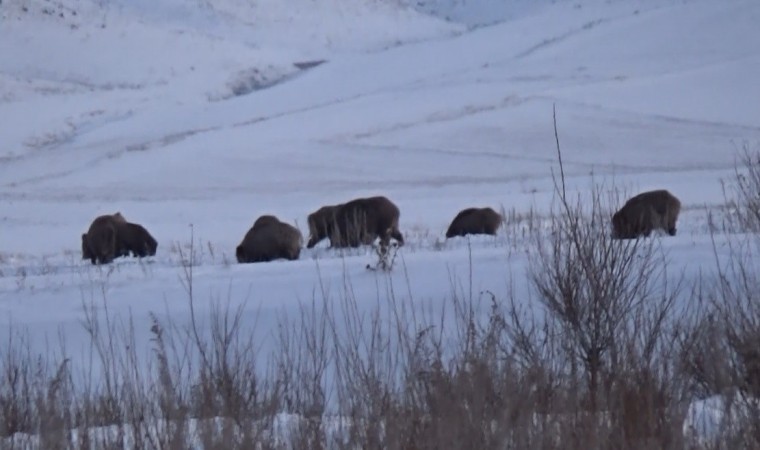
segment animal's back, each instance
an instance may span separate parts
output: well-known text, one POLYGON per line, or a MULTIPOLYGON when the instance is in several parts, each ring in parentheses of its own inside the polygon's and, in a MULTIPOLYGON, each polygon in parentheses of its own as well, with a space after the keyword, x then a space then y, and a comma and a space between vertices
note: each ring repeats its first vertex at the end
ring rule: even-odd
POLYGON ((455 217, 452 222, 454 222, 458 220, 462 220, 465 217, 473 215, 475 212, 479 210, 479 208, 473 207, 469 207, 471 208, 466 208, 460 211, 455 217))
POLYGON ((397 240, 399 244, 403 244, 403 237, 398 229, 400 214, 400 210, 397 205, 385 196, 373 196, 371 197, 356 199, 347 203, 346 210, 353 214, 352 219, 361 220, 363 225, 360 239, 363 244, 371 244, 378 236, 385 244, 392 237, 397 240))
POLYGON ((303 237, 297 228, 289 224, 282 222, 274 216, 270 216, 261 221, 257 221, 246 234, 242 242, 235 251, 239 262, 266 262, 281 258, 292 260, 298 259, 303 242, 303 237))
POLYGON ((468 234, 487 234, 494 235, 501 223, 502 219, 501 215, 489 207, 480 208, 474 207, 462 209, 455 217, 446 232, 446 238, 457 236, 464 236, 468 234))
POLYGON ((665 189, 657 189, 659 190, 646 191, 638 194, 630 198, 625 205, 632 205, 641 203, 645 203, 654 206, 658 206, 662 207, 667 206, 671 207, 676 206, 680 207, 680 201, 672 193, 665 189))
POLYGON ((257 229, 262 228, 266 226, 275 225, 281 223, 277 217, 273 215, 260 215, 254 223, 252 228, 257 229))

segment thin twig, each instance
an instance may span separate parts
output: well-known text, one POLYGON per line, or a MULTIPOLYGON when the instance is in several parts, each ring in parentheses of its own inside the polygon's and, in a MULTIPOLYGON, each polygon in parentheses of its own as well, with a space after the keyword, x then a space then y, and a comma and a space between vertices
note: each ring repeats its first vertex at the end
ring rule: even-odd
POLYGON ((557 124, 556 115, 556 102, 553 105, 553 123, 556 146, 560 168, 560 172, 562 189, 562 196, 563 202, 566 202, 566 195, 565 178, 562 159, 560 145, 559 141, 557 124))

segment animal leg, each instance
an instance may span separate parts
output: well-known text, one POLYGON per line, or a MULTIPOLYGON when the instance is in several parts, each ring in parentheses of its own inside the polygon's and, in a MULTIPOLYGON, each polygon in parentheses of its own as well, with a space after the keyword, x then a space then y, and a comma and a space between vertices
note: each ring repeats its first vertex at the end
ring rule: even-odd
POLYGON ((403 236, 399 230, 395 228, 391 230, 390 235, 393 238, 397 241, 399 246, 401 246, 404 244, 404 240, 403 236))
POLYGON ((380 239, 379 244, 381 248, 382 249, 386 249, 390 246, 390 242, 391 236, 389 233, 385 233, 380 239))

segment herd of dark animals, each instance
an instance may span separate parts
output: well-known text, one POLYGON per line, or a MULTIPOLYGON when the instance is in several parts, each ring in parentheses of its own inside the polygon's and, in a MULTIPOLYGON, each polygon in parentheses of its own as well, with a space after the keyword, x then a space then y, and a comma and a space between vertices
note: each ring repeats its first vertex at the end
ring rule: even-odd
MULTIPOLYGON (((379 237, 381 249, 387 249, 392 238, 400 246, 404 244, 404 238, 399 229, 400 210, 394 203, 384 196, 358 198, 341 204, 324 206, 309 215, 307 219, 310 236, 305 248, 312 248, 324 239, 329 239, 331 248, 358 247, 362 245, 370 245, 379 237)), ((121 213, 97 216, 82 237, 82 259, 89 259, 94 264, 106 264, 121 256, 143 257, 156 255, 157 242, 143 226, 127 221, 121 213)), ((648 237, 653 230, 661 229, 671 236, 676 235, 676 224, 682 204, 673 194, 664 189, 644 192, 629 199, 612 217, 612 237, 616 239, 634 239, 641 236, 648 237)), ((262 215, 255 222, 236 249, 236 258, 239 263, 269 262, 278 259, 298 260, 303 243, 303 237, 298 229, 272 215, 262 215)), ((446 232, 446 239, 471 234, 494 235, 505 219, 492 208, 465 208, 455 216, 446 232)))

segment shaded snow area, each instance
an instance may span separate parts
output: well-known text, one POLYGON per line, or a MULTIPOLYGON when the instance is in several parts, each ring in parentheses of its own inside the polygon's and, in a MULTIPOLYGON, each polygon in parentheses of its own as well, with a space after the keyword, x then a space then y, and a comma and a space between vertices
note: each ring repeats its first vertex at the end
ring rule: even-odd
MULTIPOLYGON (((215 306, 241 307, 241 326, 255 337, 262 368, 280 349, 276 344, 282 318, 299 321, 305 304, 340 304, 350 298, 361 312, 392 316, 391 298, 436 315, 455 298, 519 298, 540 311, 527 274, 536 233, 550 238, 551 213, 559 211, 553 177, 560 174, 553 121, 554 107, 566 186, 571 196, 588 196, 595 182, 631 193, 668 188, 682 203, 677 235, 653 234, 668 262, 667 276, 685 275, 677 306, 688 314, 694 282, 730 254, 729 237, 710 225, 710 217, 726 204, 722 181, 733 178, 739 149, 760 149, 760 3, 756 0, 552 0, 0 0, 0 328, 27 332, 30 353, 57 351, 63 341, 73 371, 100 373, 83 320, 94 311, 130 325, 139 365, 150 363, 155 342, 154 320, 172 321, 180 328, 197 319, 207 328, 215 306), (271 213, 308 235, 307 216, 321 206, 381 194, 398 204, 405 245, 399 248, 390 272, 366 270, 379 259, 372 247, 339 251, 322 242, 312 249, 303 248, 298 260, 238 265, 234 250, 258 216, 271 213), (156 256, 120 259, 101 267, 82 259, 80 238, 96 216, 117 212, 146 227, 159 243, 156 256), (473 206, 491 206, 509 217, 497 235, 445 238, 446 228, 459 210, 473 206), (186 278, 191 265, 195 309, 191 316, 186 278)), ((711 393, 685 411, 684 433, 709 440, 723 430, 723 397, 711 393)), ((0 331, 0 345, 10 352, 13 333, 0 331)), ((277 416, 278 430, 294 419, 286 411, 277 416)), ((16 446, 35 436, 18 433, 16 446)), ((339 375, 326 370, 328 385, 339 375)), ((91 432, 111 433, 106 425, 91 432)))

